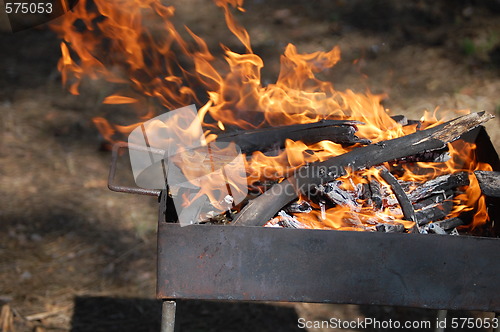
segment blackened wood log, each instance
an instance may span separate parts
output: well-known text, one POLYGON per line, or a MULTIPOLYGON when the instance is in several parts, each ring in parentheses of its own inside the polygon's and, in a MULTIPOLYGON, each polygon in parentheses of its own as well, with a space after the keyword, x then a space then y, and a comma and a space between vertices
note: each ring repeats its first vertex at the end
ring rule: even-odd
POLYGON ((385 167, 380 167, 380 175, 390 186, 398 201, 404 216, 405 220, 407 220, 415 222, 415 227, 414 231, 418 231, 417 217, 413 206, 405 192, 398 181, 385 167))
POLYGON ((479 183, 481 190, 486 196, 493 197, 500 197, 500 172, 488 171, 475 171, 474 173, 479 183))
POLYGON ((445 230, 450 230, 455 228, 466 224, 466 222, 462 219, 458 217, 454 217, 454 218, 445 219, 445 220, 433 222, 433 223, 429 225, 435 224, 445 230))
POLYGON ((445 218, 451 211, 453 207, 453 201, 443 201, 445 202, 416 211, 416 216, 418 225, 424 225, 430 222, 445 218))
POLYGON ((318 122, 266 128, 232 132, 228 133, 222 133, 216 138, 215 142, 232 142, 239 146, 242 153, 248 154, 257 151, 263 152, 277 148, 279 149, 284 148, 286 139, 290 139, 296 141, 300 140, 306 144, 313 144, 325 140, 329 140, 336 143, 347 145, 352 145, 357 143, 366 144, 372 143, 368 140, 359 138, 355 134, 357 130, 356 126, 362 122, 345 120, 322 120, 318 122))
POLYGON ((279 183, 274 185, 262 194, 249 202, 238 214, 232 225, 259 226, 263 225, 270 219, 284 206, 298 197, 293 183, 296 182, 292 176, 279 183))
POLYGON ((438 193, 449 190, 455 188, 468 185, 469 181, 468 172, 458 172, 460 173, 442 175, 426 182, 421 185, 417 186, 414 190, 409 193, 408 192, 408 196, 413 202, 423 199, 432 195, 438 193))
POLYGON ((427 151, 431 151, 445 148, 447 144, 456 140, 463 134, 489 120, 494 116, 481 112, 462 116, 437 126, 394 139, 373 144, 363 147, 355 149, 347 153, 337 156, 331 158, 322 162, 315 162, 302 167, 298 171, 295 177, 299 189, 304 193, 314 186, 330 181, 343 175, 347 174, 347 169, 358 170, 381 164, 387 161, 402 158, 427 151))
POLYGON ((371 198, 371 192, 369 183, 361 183, 361 195, 358 197, 362 200, 366 200, 369 201, 371 198))
POLYGON ((329 198, 330 201, 337 205, 349 206, 352 210, 356 210, 359 206, 356 200, 356 198, 351 192, 341 189, 340 186, 343 183, 340 181, 334 181, 324 185, 320 187, 320 192, 329 198))
MULTIPOLYGON (((444 181, 444 185, 440 189, 436 190, 435 189, 431 190, 432 186, 429 185, 425 190, 420 190, 412 195, 410 190, 408 190, 407 182, 401 183, 410 200, 414 205, 414 210, 420 209, 433 204, 453 197, 455 188, 461 186, 468 184, 467 179, 461 175, 457 178, 453 177, 449 182, 444 181), (451 187, 448 189, 446 188, 451 187)), ((397 201, 391 197, 387 197, 386 200, 386 206, 392 206, 397 204, 397 201)), ((417 185, 420 187, 425 185, 425 183, 419 183, 415 185, 417 185)), ((444 176, 448 177, 449 175, 444 176)))
POLYGON ((445 162, 449 160, 450 156, 448 153, 448 149, 439 149, 441 150, 429 151, 402 158, 397 159, 389 162, 390 163, 396 163, 401 164, 405 163, 426 162, 445 162))
MULTIPOLYGON (((445 195, 446 199, 450 199, 455 188, 468 185, 469 183, 468 172, 460 172, 453 174, 446 174, 435 178, 423 183, 416 183, 405 182, 401 183, 406 192, 411 202, 414 203, 414 209, 420 209, 430 205, 431 205, 435 199, 435 202, 444 200, 445 195), (409 190, 408 188, 415 187, 416 184, 416 189, 409 190)), ((396 201, 392 198, 387 198, 387 206, 392 206, 396 204, 396 201)))
POLYGON ((328 182, 346 174, 348 169, 354 171, 378 165, 387 161, 409 156, 417 153, 445 148, 447 143, 454 141, 470 130, 493 118, 493 116, 484 112, 479 112, 466 115, 444 123, 440 125, 398 138, 358 148, 342 155, 333 157, 325 161, 312 163, 300 168, 297 174, 275 185, 245 206, 232 224, 247 225, 263 225, 285 205, 298 197, 297 190, 306 193, 317 188, 320 184, 328 182))
POLYGON ((373 203, 374 207, 378 210, 380 210, 381 209, 383 205, 383 201, 380 184, 378 181, 372 180, 369 183, 369 187, 371 195, 370 199, 373 203))
POLYGON ((425 208, 442 202, 445 200, 448 200, 453 198, 453 191, 451 190, 445 191, 447 192, 437 194, 421 200, 413 204, 414 209, 417 210, 425 208))
POLYGON ((306 201, 301 201, 303 202, 295 202, 291 203, 284 208, 283 210, 284 212, 293 214, 294 213, 308 213, 312 211, 312 208, 310 204, 306 201))

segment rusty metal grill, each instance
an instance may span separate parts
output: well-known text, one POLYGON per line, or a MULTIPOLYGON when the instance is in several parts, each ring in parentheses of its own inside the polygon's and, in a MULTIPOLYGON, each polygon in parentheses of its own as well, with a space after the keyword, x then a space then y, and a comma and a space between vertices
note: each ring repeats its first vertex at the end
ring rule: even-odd
MULTIPOLYGON (((176 222, 175 210, 168 196, 164 192, 160 201, 158 233, 158 265, 157 298, 165 300, 164 324, 165 332, 168 325, 166 316, 173 318, 174 299, 311 302, 330 303, 388 305, 438 309, 500 311, 500 238, 436 235, 375 233, 342 231, 279 229, 259 227, 196 225, 181 228, 176 222)), ((500 170, 500 161, 483 127, 464 135, 463 139, 476 142, 478 146, 476 152, 478 160, 490 163, 495 170, 500 170)), ((500 211, 498 199, 488 199, 489 213, 495 224, 497 237, 500 221, 500 211)))
POLYGON ((370 233, 364 232, 281 229, 258 227, 196 225, 185 227, 160 221, 158 232, 158 281, 157 296, 162 299, 190 299, 311 302, 363 304, 405 306, 438 309, 455 309, 493 311, 500 311, 500 285, 498 278, 500 274, 500 239, 462 236, 370 233))
MULTIPOLYGON (((180 228, 171 198, 163 191, 160 196, 158 227, 158 259, 157 298, 164 300, 162 331, 173 331, 176 299, 308 302, 402 306, 437 309, 500 311, 500 231, 500 203, 498 198, 487 198, 488 212, 494 226, 490 232, 496 237, 484 237, 360 232, 212 225, 194 225, 180 228)), ((461 137, 477 144, 476 159, 491 164, 494 170, 500 170, 500 160, 484 128, 480 127, 461 137)), ((110 173, 110 190, 124 189, 113 184, 114 165, 110 173)), ((160 192, 142 192, 132 188, 125 188, 127 192, 155 195, 160 192)))

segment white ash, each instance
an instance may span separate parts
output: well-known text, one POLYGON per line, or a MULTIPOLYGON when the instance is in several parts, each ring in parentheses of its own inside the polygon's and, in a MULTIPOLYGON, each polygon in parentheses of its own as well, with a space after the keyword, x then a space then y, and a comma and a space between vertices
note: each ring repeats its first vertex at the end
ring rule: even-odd
POLYGON ((394 194, 390 188, 385 185, 381 185, 381 194, 383 201, 383 206, 390 207, 399 206, 399 202, 394 194))
POLYGON ((338 205, 344 205, 349 207, 353 211, 360 212, 361 206, 356 200, 356 196, 352 193, 346 190, 341 189, 340 186, 343 183, 340 181, 333 181, 324 185, 320 185, 318 188, 321 193, 325 195, 334 203, 338 205))
POLYGON ((356 198, 360 198, 365 196, 365 191, 366 187, 361 183, 360 183, 353 187, 357 190, 355 192, 356 198))
POLYGON ((405 231, 404 225, 400 224, 382 224, 384 223, 377 225, 375 228, 377 232, 392 233, 401 233, 405 231))
POLYGON ((226 195, 224 198, 224 202, 227 204, 232 205, 234 201, 234 198, 230 195, 226 195))
POLYGON ((320 201, 319 203, 321 211, 321 219, 323 222, 326 218, 326 206, 324 201, 320 201))
POLYGON ((308 226, 302 223, 296 219, 297 218, 288 214, 284 211, 283 210, 279 212, 278 211, 278 216, 272 219, 263 226, 268 227, 272 227, 293 228, 298 228, 296 229, 305 228, 309 228, 308 226))
POLYGON ((434 223, 429 223, 431 224, 428 224, 426 228, 427 228, 428 232, 438 234, 444 235, 442 234, 447 234, 445 230, 438 225, 434 223))
POLYGON ((389 210, 391 214, 396 215, 403 215, 403 214, 402 210, 400 206, 390 206, 392 207, 388 207, 388 211, 389 210))
POLYGON ((437 156, 434 160, 434 162, 446 162, 450 160, 451 158, 451 156, 449 152, 445 152, 437 156))

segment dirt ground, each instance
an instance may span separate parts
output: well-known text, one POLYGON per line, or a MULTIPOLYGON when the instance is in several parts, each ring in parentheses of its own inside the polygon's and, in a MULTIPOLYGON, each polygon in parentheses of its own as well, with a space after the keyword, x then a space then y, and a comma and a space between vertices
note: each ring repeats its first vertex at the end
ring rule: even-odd
MULTIPOLYGON (((157 202, 152 198, 110 192, 106 187, 110 153, 103 148, 103 141, 91 122, 91 117, 110 113, 101 103, 105 93, 99 85, 89 87, 78 96, 71 96, 61 85, 61 78, 56 68, 59 55, 58 38, 46 26, 13 34, 0 33, 0 216, 0 302, 5 323, 10 313, 16 331, 158 331, 160 321, 160 305, 155 299, 155 273, 157 202)), ((275 79, 279 63, 279 55, 290 41, 302 52, 330 49, 334 45, 340 45, 343 60, 324 77, 334 81, 336 88, 389 94, 383 104, 395 114, 404 114, 411 118, 421 118, 423 110, 447 110, 468 109, 500 113, 500 1, 408 1, 403 4, 397 1, 294 0, 285 2, 255 0, 245 3, 246 12, 237 17, 248 30, 255 50, 265 61, 264 76, 269 83, 275 79)), ((313 319, 372 317, 405 320, 434 319, 436 312, 431 310, 351 305, 248 303, 185 301, 180 303, 178 315, 183 331, 295 331, 298 317, 313 319)), ((207 0, 172 0, 181 19, 207 40, 211 49, 218 49, 219 40, 238 51, 238 45, 225 28, 220 10, 207 0)), ((496 147, 500 148, 500 120, 494 118, 486 126, 496 147)), ((456 317, 473 316, 480 313, 452 312, 456 317)))

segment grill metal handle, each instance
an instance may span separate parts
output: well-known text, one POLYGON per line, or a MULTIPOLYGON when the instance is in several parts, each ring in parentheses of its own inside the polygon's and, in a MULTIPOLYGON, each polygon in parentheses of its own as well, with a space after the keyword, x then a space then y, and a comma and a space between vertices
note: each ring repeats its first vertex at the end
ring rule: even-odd
POLYGON ((114 184, 114 180, 116 173, 117 167, 118 153, 120 149, 124 148, 140 150, 144 150, 145 149, 126 142, 118 142, 113 145, 112 153, 112 157, 110 169, 108 179, 108 188, 113 191, 118 192, 128 193, 135 194, 152 196, 159 197, 162 191, 158 189, 145 189, 137 187, 132 187, 114 184))

